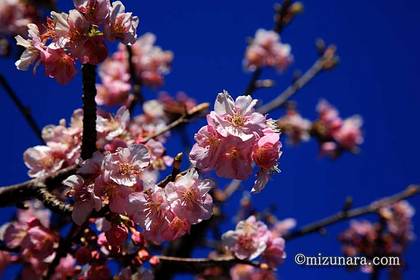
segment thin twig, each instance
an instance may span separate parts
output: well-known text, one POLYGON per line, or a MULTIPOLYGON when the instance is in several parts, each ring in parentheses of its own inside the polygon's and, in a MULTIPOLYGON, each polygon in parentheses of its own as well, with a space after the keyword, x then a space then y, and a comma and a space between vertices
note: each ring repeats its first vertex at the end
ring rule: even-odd
POLYGON ((206 103, 202 103, 197 105, 186 113, 182 115, 177 119, 162 129, 151 135, 150 135, 142 140, 143 144, 150 140, 160 136, 177 127, 188 122, 195 117, 203 113, 208 110, 210 104, 206 103))
POLYGON ((26 121, 33 131, 38 139, 43 143, 44 143, 44 141, 42 137, 42 131, 32 115, 30 109, 24 105, 12 88, 6 79, 1 73, 0 75, 0 84, 4 89, 5 91, 12 100, 17 108, 21 113, 25 119, 26 121))
POLYGON ((292 84, 273 100, 266 104, 265 104, 258 108, 258 111, 263 114, 265 114, 273 110, 281 107, 285 105, 290 98, 306 85, 323 70, 323 67, 325 60, 322 56, 316 60, 314 64, 299 78, 295 80, 292 84))
POLYGON ((96 104, 95 100, 96 94, 96 66, 89 64, 82 65, 83 91, 83 129, 82 148, 81 155, 82 159, 87 159, 91 158, 93 154, 96 150, 96 141, 97 137, 96 126, 96 119, 97 115, 96 110, 96 104))
POLYGON ((420 193, 420 187, 416 185, 411 185, 405 190, 401 192, 388 197, 383 198, 373 202, 365 206, 355 208, 351 210, 343 210, 333 215, 315 222, 314 222, 299 229, 291 232, 285 235, 283 239, 290 240, 315 232, 319 232, 326 227, 337 223, 346 220, 367 214, 377 212, 381 208, 391 205, 397 202, 408 198, 416 195, 420 193))

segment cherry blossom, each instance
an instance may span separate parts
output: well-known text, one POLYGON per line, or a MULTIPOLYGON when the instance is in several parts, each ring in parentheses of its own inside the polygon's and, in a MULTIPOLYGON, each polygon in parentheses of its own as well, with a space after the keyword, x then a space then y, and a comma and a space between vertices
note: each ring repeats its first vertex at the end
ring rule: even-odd
POLYGON ((33 6, 28 3, 24 1, 18 0, 0 0, 0 33, 5 34, 12 34, 10 35, 19 34, 23 34, 26 26, 34 20, 36 16, 36 11, 33 6))
POLYGON ((104 173, 103 175, 105 181, 111 181, 117 184, 122 186, 131 187, 135 185, 140 183, 140 177, 142 170, 148 166, 150 162, 150 156, 147 149, 144 145, 133 144, 126 148, 118 148, 115 153, 109 153, 105 155, 102 168, 104 173))
POLYGON ((102 62, 106 59, 108 52, 105 42, 104 31, 107 38, 111 40, 118 39, 125 44, 134 43, 136 36, 136 30, 138 23, 138 18, 129 13, 125 13, 125 9, 123 5, 120 1, 112 2, 112 6, 108 0, 75 0, 74 2, 76 9, 72 9, 68 13, 62 12, 60 13, 53 11, 47 21, 47 30, 41 34, 32 24, 28 25, 29 31, 29 39, 26 40, 19 36, 15 37, 18 43, 27 49, 16 63, 17 68, 21 70, 27 70, 30 64, 37 62, 40 55, 40 61, 45 67, 45 71, 48 76, 55 79, 60 83, 64 84, 69 82, 75 76, 76 70, 75 64, 78 59, 83 64, 98 64, 102 62))
POLYGON ((174 213, 180 218, 186 220, 191 224, 195 224, 210 218, 212 214, 213 201, 211 196, 208 193, 215 184, 209 180, 200 180, 197 170, 191 169, 184 175, 177 178, 175 182, 171 182, 166 185, 165 190, 169 193, 168 198, 174 213))
POLYGON ((277 121, 277 124, 288 137, 289 141, 294 144, 301 142, 305 142, 310 139, 310 135, 311 123, 308 119, 304 119, 296 110, 292 108, 288 108, 286 115, 281 118, 277 121))
POLYGON ((269 31, 262 29, 256 31, 255 37, 251 43, 248 47, 246 51, 244 65, 250 70, 254 70, 258 68, 266 66, 273 67, 279 70, 285 70, 293 60, 291 53, 291 49, 290 45, 281 43, 280 41, 280 37, 275 31, 269 31))
POLYGON ((233 253, 237 258, 242 259, 247 259, 251 260, 261 255, 267 247, 267 243, 269 239, 269 231, 266 225, 261 222, 256 220, 255 216, 250 216, 247 220, 241 221, 238 223, 235 230, 231 230, 223 234, 222 239, 223 243, 229 251, 233 253))
POLYGON ((102 202, 100 198, 95 195, 93 185, 86 185, 82 177, 77 175, 73 175, 64 180, 63 184, 71 189, 71 196, 75 199, 75 203, 73 206, 72 219, 76 224, 81 225, 85 222, 93 210, 99 211, 102 206, 102 202))

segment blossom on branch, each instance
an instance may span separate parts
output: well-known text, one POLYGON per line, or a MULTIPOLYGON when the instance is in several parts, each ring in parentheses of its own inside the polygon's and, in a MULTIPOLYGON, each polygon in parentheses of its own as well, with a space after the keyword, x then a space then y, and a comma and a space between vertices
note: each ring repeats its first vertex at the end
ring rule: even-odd
POLYGON ((261 191, 267 182, 272 172, 277 170, 277 161, 281 154, 280 150, 281 146, 279 135, 271 121, 261 114, 255 111, 254 107, 258 101, 248 96, 240 96, 235 100, 225 91, 218 94, 215 104, 214 110, 207 117, 207 125, 200 129, 195 136, 196 143, 193 147, 190 154, 190 160, 199 169, 204 171, 215 170, 217 175, 226 178, 245 180, 252 174, 252 164, 255 163, 261 169, 258 175, 253 191, 261 191))
POLYGON ((277 69, 282 71, 286 69, 293 60, 291 53, 291 49, 290 45, 281 43, 279 34, 273 31, 269 31, 262 29, 258 29, 252 41, 248 47, 246 51, 244 62, 246 68, 253 71, 258 68, 265 67, 273 67, 277 69))
POLYGON ((75 64, 77 60, 84 64, 98 64, 106 59, 108 52, 105 43, 105 39, 113 40, 118 39, 125 44, 133 44, 137 36, 136 31, 138 24, 138 18, 129 13, 125 13, 125 8, 121 2, 117 1, 110 4, 109 0, 74 0, 75 8, 66 13, 51 12, 51 16, 47 21, 47 28, 42 33, 32 24, 28 24, 29 36, 30 40, 25 40, 20 36, 16 36, 16 41, 26 49, 21 58, 16 63, 17 68, 21 70, 26 70, 30 64, 38 61, 45 66, 46 73, 49 77, 54 78, 61 84, 68 83, 75 75, 76 71, 75 64))

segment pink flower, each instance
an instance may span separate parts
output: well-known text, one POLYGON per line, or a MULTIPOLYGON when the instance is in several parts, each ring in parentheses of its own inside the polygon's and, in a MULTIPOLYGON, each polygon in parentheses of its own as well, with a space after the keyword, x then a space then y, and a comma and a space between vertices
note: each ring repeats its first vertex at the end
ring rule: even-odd
POLYGON ((269 239, 269 232, 267 226, 263 223, 256 220, 255 216, 250 216, 247 220, 239 222, 236 227, 234 231, 229 231, 223 234, 222 239, 223 243, 229 251, 233 253, 237 258, 242 259, 247 259, 251 260, 256 258, 262 254, 267 247, 267 242, 269 239))
POLYGON ((230 275, 232 280, 273 280, 277 279, 273 271, 269 270, 260 269, 251 265, 242 264, 238 264, 234 266, 233 266, 230 271, 230 275))
POLYGON ((146 238, 158 244, 173 237, 167 233, 175 232, 169 228, 171 222, 175 216, 171 209, 165 190, 157 186, 153 186, 144 191, 132 193, 129 197, 129 203, 133 209, 133 221, 144 228, 146 238))
POLYGON ((18 35, 15 37, 17 44, 25 48, 25 49, 21 56, 19 60, 17 60, 15 64, 17 69, 27 71, 29 66, 39 60, 40 56, 40 51, 44 46, 42 40, 41 42, 40 33, 38 27, 34 24, 28 24, 28 39, 24 39, 22 36, 18 35))
POLYGON ((31 177, 35 177, 37 178, 46 176, 59 170, 63 166, 64 160, 60 158, 57 158, 54 156, 53 149, 47 146, 36 146, 26 150, 24 153, 24 159, 25 165, 29 168, 28 175, 31 177))
POLYGON ((133 144, 125 148, 118 148, 115 153, 109 153, 105 156, 102 167, 105 181, 111 181, 117 184, 122 186, 131 187, 135 185, 140 183, 141 172, 149 165, 150 161, 150 156, 147 149, 144 145, 133 144))
POLYGON ((284 133, 288 136, 291 143, 296 144, 303 141, 307 141, 311 138, 309 133, 311 128, 311 122, 308 120, 303 118, 296 110, 292 109, 288 109, 287 114, 278 120, 278 125, 284 133))
POLYGON ((273 232, 274 236, 283 236, 296 226, 296 220, 292 218, 287 218, 283 220, 281 220, 275 223, 273 228, 272 230, 272 234, 273 232))
POLYGON ((96 99, 99 105, 112 105, 123 104, 127 100, 129 92, 131 88, 130 80, 130 76, 128 72, 126 63, 116 59, 108 58, 103 62, 99 68, 99 75, 102 81, 102 85, 97 85, 98 93, 96 99))
POLYGON ((104 23, 109 20, 110 6, 110 0, 73 0, 74 5, 79 12, 87 19, 91 22, 96 24, 100 24, 104 23))
POLYGON ((248 69, 253 70, 265 66, 274 67, 279 70, 285 70, 293 60, 291 53, 290 55, 291 49, 290 45, 281 43, 280 41, 280 37, 277 32, 272 31, 268 31, 263 29, 259 29, 256 33, 253 41, 248 47, 246 51, 245 60, 245 65, 248 69))
POLYGON ((332 106, 325 100, 321 100, 318 104, 317 106, 317 110, 319 114, 319 120, 324 127, 325 131, 326 129, 326 134, 331 135, 336 131, 342 126, 342 120, 339 116, 337 109, 332 106))
POLYGON ((262 256, 269 266, 274 267, 275 267, 282 263, 285 258, 286 258, 285 247, 285 241, 284 239, 280 237, 276 237, 272 234, 270 232, 269 236, 270 236, 267 243, 267 247, 264 252, 262 256))
POLYGON ((356 150, 358 145, 363 144, 363 138, 361 130, 362 122, 361 117, 357 116, 353 116, 343 121, 342 125, 333 135, 334 138, 340 145, 342 147, 349 150, 356 150))
POLYGON ((277 165, 277 162, 281 154, 280 150, 281 146, 279 133, 269 133, 259 139, 254 147, 252 156, 255 163, 263 169, 268 170, 272 168, 277 165))
POLYGON ((196 141, 189 155, 191 163, 195 165, 199 169, 205 171, 209 170, 214 169, 218 161, 221 154, 222 148, 222 143, 223 139, 212 126, 207 125, 203 127, 196 133, 194 137, 196 141))
POLYGON ((75 62, 73 58, 69 55, 65 53, 63 49, 55 45, 50 45, 46 50, 41 51, 41 60, 45 67, 45 74, 51 78, 55 78, 59 83, 64 84, 68 83, 74 77, 76 73, 75 62))
POLYGON ((23 1, 19 0, 2 0, 0 3, 0 34, 9 34, 11 35, 24 33, 26 25, 33 21, 36 15, 36 11, 33 6, 28 4, 23 1))
POLYGON ((208 123, 216 128, 217 132, 224 137, 231 135, 239 138, 243 141, 249 140, 255 137, 255 135, 263 135, 263 130, 266 126, 266 120, 263 115, 255 111, 253 107, 257 104, 257 100, 253 100, 250 96, 239 96, 235 102, 226 90, 221 93, 219 93, 216 99, 214 110, 208 115, 208 123))
POLYGON ((191 224, 195 224, 210 218, 212 214, 213 201, 211 196, 208 193, 214 185, 214 182, 207 180, 200 180, 198 173, 195 169, 190 169, 187 174, 178 177, 175 182, 170 182, 166 185, 165 190, 168 195, 168 199, 175 214, 180 218, 186 220, 191 224))
POLYGON ((250 143, 244 142, 239 138, 230 136, 230 137, 225 139, 222 143, 222 149, 221 153, 216 162, 215 170, 217 175, 224 178, 229 178, 243 180, 247 179, 252 173, 252 156, 251 158, 252 147, 250 143))
POLYGON ((130 114, 127 108, 123 106, 117 112, 114 117, 110 114, 106 114, 98 115, 96 125, 97 131, 102 134, 101 136, 106 140, 111 141, 127 132, 127 128, 130 120, 130 114))
POLYGON ((136 30, 138 26, 139 22, 138 17, 132 15, 132 13, 125 13, 125 6, 119 1, 114 1, 112 5, 110 12, 110 19, 108 24, 105 28, 105 33, 109 40, 119 39, 123 44, 134 44, 137 37, 136 30))
POLYGON ((62 182, 66 186, 71 188, 71 194, 75 200, 75 203, 73 207, 72 218, 76 224, 81 225, 85 222, 93 210, 99 211, 102 206, 102 202, 100 198, 95 195, 93 185, 86 185, 82 177, 76 175, 72 175, 62 182))
MULTIPOLYGON (((139 78, 145 85, 150 86, 159 86, 163 84, 163 75, 169 72, 171 63, 173 59, 173 53, 169 51, 164 51, 159 47, 154 45, 156 40, 156 36, 150 33, 146 33, 138 39, 132 47, 133 55, 133 61, 135 65, 136 71, 139 78)), ((124 54, 127 55, 125 51, 124 49, 124 54)))

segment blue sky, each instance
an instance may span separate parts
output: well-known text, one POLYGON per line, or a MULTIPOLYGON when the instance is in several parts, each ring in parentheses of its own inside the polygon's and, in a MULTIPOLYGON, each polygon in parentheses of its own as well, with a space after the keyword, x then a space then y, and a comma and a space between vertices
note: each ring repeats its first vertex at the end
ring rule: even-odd
MULTIPOLYGON (((314 119, 316 102, 322 97, 338 107, 343 117, 358 113, 364 118, 365 142, 359 155, 345 155, 336 161, 319 157, 317 144, 313 141, 296 147, 286 146, 280 162, 282 173, 276 176, 264 192, 254 197, 255 204, 261 208, 275 203, 278 217, 295 217, 301 225, 340 210, 346 196, 353 196, 355 206, 364 204, 374 199, 400 191, 409 184, 419 182, 420 136, 419 124, 420 116, 419 72, 420 56, 417 52, 420 48, 420 2, 413 0, 392 1, 388 0, 344 1, 325 0, 321 1, 303 1, 306 10, 282 33, 282 41, 291 44, 295 61, 291 68, 305 70, 316 58, 313 42, 318 37, 337 44, 341 62, 336 70, 322 74, 296 96, 299 109, 306 117, 314 119)), ((250 75, 242 70, 242 59, 246 44, 246 38, 253 35, 258 28, 272 28, 273 1, 224 1, 220 0, 148 1, 124 1, 128 9, 140 17, 139 33, 152 32, 157 35, 159 45, 174 52, 173 72, 167 78, 163 89, 172 93, 183 90, 201 102, 213 101, 217 92, 225 88, 236 96, 244 90, 250 75)), ((57 123, 60 118, 68 118, 73 110, 81 106, 80 76, 63 88, 40 71, 34 76, 30 71, 25 73, 16 71, 12 60, 1 59, 0 72, 5 75, 21 98, 29 105, 40 124, 57 123)), ((22 161, 22 152, 29 147, 39 143, 7 96, 0 90, 0 117, 3 121, 0 142, 2 149, 0 180, 2 185, 15 183, 25 179, 27 170, 22 161)), ((280 279, 368 279, 367 275, 359 272, 349 273, 343 268, 302 268, 293 263, 295 253, 333 255, 341 254, 336 235, 346 227, 347 222, 330 228, 326 236, 312 235, 290 242, 287 246, 288 259, 279 270, 280 279)), ((277 87, 257 92, 255 97, 266 100, 274 97, 290 84, 292 70, 280 75, 267 71, 263 77, 276 79, 277 87)), ((415 265, 420 257, 419 242, 415 241, 408 250, 406 279, 420 279, 420 268, 415 265)), ((227 209, 228 213, 234 214, 241 193, 237 193, 227 209)), ((167 148, 172 155, 180 150, 177 137, 167 148)), ((189 126, 190 138, 203 122, 189 126)), ((2 210, 3 219, 12 213, 10 209, 2 210)), ((148 90, 145 95, 151 99, 157 92, 148 90)), ((420 227, 420 215, 414 218, 414 225, 420 227)), ((58 5, 64 9, 70 7, 61 0, 58 5)), ((415 206, 420 205, 418 197, 410 201, 415 206)), ((283 112, 277 111, 270 116, 277 117, 283 112)), ((227 222, 225 228, 234 227, 227 222)))

